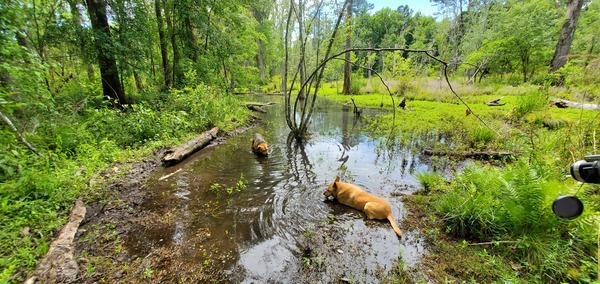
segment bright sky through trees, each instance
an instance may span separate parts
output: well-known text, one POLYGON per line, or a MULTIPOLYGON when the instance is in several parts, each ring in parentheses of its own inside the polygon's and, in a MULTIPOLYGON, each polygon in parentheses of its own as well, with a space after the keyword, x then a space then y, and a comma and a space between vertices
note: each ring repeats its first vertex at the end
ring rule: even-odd
POLYGON ((433 5, 430 1, 424 0, 371 0, 367 2, 374 4, 374 12, 379 10, 385 7, 389 7, 395 9, 401 5, 407 5, 415 12, 420 12, 425 15, 434 16, 434 13, 437 12, 437 7, 433 5))

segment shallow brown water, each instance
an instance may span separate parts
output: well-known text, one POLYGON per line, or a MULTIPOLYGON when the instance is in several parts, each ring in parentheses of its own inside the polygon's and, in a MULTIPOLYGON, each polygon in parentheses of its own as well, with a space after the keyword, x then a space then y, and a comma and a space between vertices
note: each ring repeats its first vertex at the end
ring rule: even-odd
MULTIPOLYGON (((355 183, 370 193, 386 198, 392 204, 393 214, 400 225, 406 213, 400 195, 412 193, 418 185, 415 174, 429 169, 428 162, 413 153, 424 141, 415 138, 412 147, 383 146, 387 138, 369 138, 363 130, 365 119, 356 120, 351 112, 343 112, 339 104, 321 100, 309 128, 315 133, 307 143, 300 144, 289 138, 281 101, 267 108, 263 123, 241 135, 229 138, 225 143, 204 149, 180 164, 157 173, 148 183, 148 193, 152 198, 142 206, 149 217, 125 238, 125 245, 131 257, 144 257, 158 248, 173 251, 173 257, 190 269, 218 271, 219 276, 236 283, 287 283, 352 281, 362 283, 374 283, 383 275, 387 275, 400 258, 409 266, 415 266, 424 250, 416 233, 404 230, 404 238, 398 239, 388 222, 365 220, 363 213, 334 202, 326 202, 322 193, 328 183, 338 176, 344 181, 355 183), (250 149, 251 138, 254 132, 261 132, 270 146, 271 152, 269 158, 257 158, 250 149), (234 187, 240 179, 245 186, 240 192, 228 194, 223 187, 234 187), (162 182, 157 178, 180 169, 183 170, 162 182), (215 189, 215 184, 222 185, 220 190, 215 189)), ((272 101, 280 98, 267 97, 258 99, 272 101)), ((375 111, 367 111, 363 116, 373 115, 375 111)))

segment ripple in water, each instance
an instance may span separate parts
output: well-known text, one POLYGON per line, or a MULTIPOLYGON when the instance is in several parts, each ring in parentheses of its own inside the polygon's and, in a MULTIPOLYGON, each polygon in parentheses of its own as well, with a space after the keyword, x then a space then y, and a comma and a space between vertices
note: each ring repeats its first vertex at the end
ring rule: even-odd
MULTIPOLYGON (((316 132, 306 144, 300 144, 289 138, 281 103, 270 107, 264 124, 241 135, 230 138, 223 144, 200 151, 178 166, 185 169, 167 180, 152 183, 148 192, 153 198, 143 205, 147 212, 156 215, 157 221, 141 225, 127 236, 126 245, 132 257, 145 255, 159 246, 186 253, 172 256, 188 263, 210 264, 213 269, 223 271, 231 281, 244 283, 265 282, 297 282, 297 272, 306 268, 306 259, 312 260, 311 265, 320 282, 336 281, 344 275, 351 275, 360 282, 374 282, 378 273, 388 273, 394 266, 394 262, 401 258, 410 265, 415 265, 424 249, 415 234, 406 231, 403 239, 399 240, 388 222, 365 221, 363 213, 334 202, 326 202, 322 193, 328 183, 340 175, 343 181, 355 183, 370 193, 386 198, 392 205, 394 218, 400 223, 405 213, 399 193, 410 193, 417 184, 415 174, 429 169, 412 150, 398 146, 384 148, 385 139, 368 138, 361 129, 361 120, 355 121, 351 113, 341 111, 341 106, 335 104, 315 114, 310 129, 316 132), (254 132, 261 132, 273 150, 268 158, 258 158, 251 153, 250 142, 254 132), (239 180, 246 186, 237 193, 228 194, 224 188, 235 188, 239 180), (329 247, 326 238, 335 238, 339 247, 329 247), (216 184, 220 185, 220 190, 215 190, 216 184)), ((176 169, 166 169, 159 176, 176 169)))

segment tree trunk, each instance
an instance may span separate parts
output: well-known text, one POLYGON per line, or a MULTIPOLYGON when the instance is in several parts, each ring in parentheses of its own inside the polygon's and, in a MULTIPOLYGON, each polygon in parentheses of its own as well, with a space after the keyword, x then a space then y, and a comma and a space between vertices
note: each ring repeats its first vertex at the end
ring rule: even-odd
MULTIPOLYGON (((298 11, 299 40, 300 46, 300 58, 299 69, 300 83, 304 85, 306 78, 306 63, 305 65, 306 57, 306 47, 304 37, 304 4, 302 0, 299 0, 298 11)), ((298 95, 302 99, 306 99, 306 93, 304 89, 301 89, 298 95)))
POLYGON ((592 57, 591 55, 593 54, 595 44, 596 40, 596 36, 592 36, 592 38, 590 41, 590 47, 588 51, 588 56, 586 56, 586 59, 584 63, 584 66, 586 69, 589 64, 592 57))
MULTIPOLYGON (((345 54, 344 77, 343 88, 342 93, 348 96, 351 92, 351 68, 350 63, 351 55, 349 52, 345 54)), ((348 3, 346 15, 347 31, 345 45, 345 49, 351 49, 351 31, 352 33, 351 27, 352 9, 353 5, 352 0, 349 0, 348 3)))
POLYGON ((160 46, 162 61, 162 65, 164 80, 164 86, 166 89, 170 89, 172 84, 171 77, 171 73, 169 67, 167 45, 165 34, 162 13, 161 0, 155 0, 155 11, 157 19, 160 46))
MULTIPOLYGON (((193 61, 195 63, 197 63, 198 59, 198 40, 196 35, 194 31, 194 26, 189 15, 185 15, 184 20, 185 33, 187 37, 185 40, 186 45, 185 48, 187 51, 188 55, 187 57, 193 61)), ((189 9, 184 9, 187 10, 189 9)))
POLYGON ((175 23, 174 16, 176 9, 175 4, 176 6, 177 1, 173 1, 172 10, 166 9, 165 6, 165 11, 167 22, 168 29, 170 34, 170 38, 173 54, 173 59, 171 71, 172 75, 171 82, 172 86, 178 86, 179 74, 178 66, 179 60, 179 51, 176 40, 176 35, 177 33, 175 29, 175 23))
POLYGON ((567 4, 567 8, 566 17, 563 23, 561 31, 556 47, 550 66, 550 72, 553 72, 559 69, 566 64, 567 60, 567 56, 569 53, 573 39, 579 15, 584 1, 582 0, 569 0, 567 4))
POLYGON ((137 91, 139 93, 143 92, 144 90, 143 82, 141 77, 138 72, 134 68, 133 73, 134 79, 137 91))
MULTIPOLYGON (((367 63, 368 70, 367 68, 369 83, 372 76, 372 72, 373 64, 371 57, 372 52, 370 49, 367 54, 367 59, 368 65, 367 63)), ((368 44, 369 49, 370 48, 372 48, 372 46, 370 42, 368 44)))
POLYGON ((116 61, 109 47, 111 46, 111 37, 107 14, 107 5, 105 0, 86 0, 89 14, 95 36, 95 41, 97 56, 101 74, 103 91, 105 97, 111 100, 113 106, 121 107, 127 103, 124 91, 119 80, 119 74, 116 61))
MULTIPOLYGON (((258 46, 257 53, 256 58, 255 56, 257 66, 259 70, 259 75, 261 80, 266 80, 264 55, 265 53, 265 43, 260 39, 256 40, 258 46)), ((271 10, 270 5, 266 6, 259 6, 251 5, 251 10, 254 18, 258 23, 258 24, 262 31, 262 27, 265 23, 265 19, 268 18, 269 12, 271 10)))
POLYGON ((526 83, 528 79, 527 74, 528 72, 529 56, 526 51, 521 54, 521 66, 523 78, 523 83, 526 83))
POLYGON ((258 47, 258 51, 256 57, 257 63, 259 70, 259 75, 261 80, 265 80, 266 78, 265 73, 264 54, 263 55, 264 44, 262 40, 258 39, 257 41, 258 47))

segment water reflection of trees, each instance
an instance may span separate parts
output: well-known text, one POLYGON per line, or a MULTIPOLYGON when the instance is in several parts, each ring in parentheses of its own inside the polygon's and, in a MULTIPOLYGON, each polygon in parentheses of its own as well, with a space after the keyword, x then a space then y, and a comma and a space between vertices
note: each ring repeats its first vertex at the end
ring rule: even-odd
POLYGON ((300 140, 296 139, 293 132, 290 132, 287 138, 286 147, 286 157, 288 161, 290 172, 296 182, 300 182, 303 176, 305 176, 307 181, 311 182, 315 182, 316 178, 316 175, 313 170, 313 166, 310 161, 306 153, 305 146, 305 142, 300 140))
POLYGON ((345 152, 349 151, 353 147, 358 145, 360 141, 359 140, 360 134, 354 132, 355 127, 360 117, 352 115, 352 124, 349 128, 349 111, 343 111, 342 118, 342 134, 341 149, 342 153, 338 161, 341 161, 343 166, 348 161, 349 155, 345 152))

